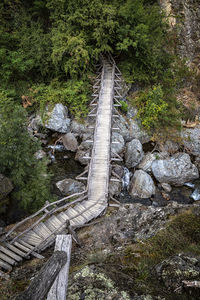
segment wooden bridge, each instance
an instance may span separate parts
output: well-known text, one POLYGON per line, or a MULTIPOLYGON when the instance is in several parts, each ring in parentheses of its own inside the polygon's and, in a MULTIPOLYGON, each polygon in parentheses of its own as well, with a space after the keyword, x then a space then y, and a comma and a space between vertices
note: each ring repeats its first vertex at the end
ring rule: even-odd
POLYGON ((109 181, 118 181, 121 179, 112 171, 111 164, 111 160, 118 161, 122 160, 120 156, 115 153, 111 153, 112 133, 113 130, 119 130, 115 125, 115 119, 119 117, 117 107, 121 105, 119 101, 122 97, 120 90, 123 90, 123 82, 120 72, 113 59, 110 55, 102 59, 102 63, 100 67, 93 87, 94 91, 92 96, 93 98, 90 104, 91 110, 88 116, 91 124, 94 120, 94 125, 89 127, 94 132, 93 136, 93 140, 88 140, 88 143, 93 143, 91 154, 88 158, 89 163, 87 169, 76 178, 80 180, 87 180, 87 187, 85 191, 61 199, 53 203, 48 203, 37 212, 17 224, 1 238, 0 249, 0 275, 5 271, 11 271, 14 265, 21 261, 25 258, 29 258, 31 255, 40 258, 44 258, 39 253, 54 242, 57 234, 62 232, 67 228, 76 241, 75 229, 80 227, 104 213, 108 205, 108 201, 115 200, 109 194, 109 181), (24 226, 27 229, 23 230, 24 226))

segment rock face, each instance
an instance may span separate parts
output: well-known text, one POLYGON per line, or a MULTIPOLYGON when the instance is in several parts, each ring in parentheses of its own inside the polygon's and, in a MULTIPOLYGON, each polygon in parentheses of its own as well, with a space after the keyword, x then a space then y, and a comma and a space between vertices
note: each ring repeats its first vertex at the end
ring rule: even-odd
MULTIPOLYGON (((113 251, 113 247, 118 247, 127 242, 131 241, 131 243, 136 242, 139 240, 144 240, 155 235, 159 231, 164 228, 166 224, 169 220, 169 216, 173 216, 184 209, 187 209, 188 205, 181 205, 175 202, 170 202, 167 207, 162 207, 144 206, 139 203, 122 205, 117 211, 106 218, 99 223, 91 227, 89 230, 90 239, 87 239, 88 243, 86 247, 92 251, 94 248, 99 249, 104 249, 113 251)), ((87 231, 83 232, 79 235, 80 240, 85 238, 85 235, 89 235, 87 231)))
POLYGON ((172 157, 168 159, 162 160, 155 160, 152 164, 152 171, 156 179, 161 183, 168 183, 172 185, 179 186, 183 185, 184 183, 198 178, 199 177, 199 173, 197 167, 191 163, 190 157, 188 154, 184 153, 178 153, 172 157))
POLYGON ((67 107, 62 104, 56 104, 53 110, 50 114, 50 117, 48 121, 46 122, 45 127, 48 129, 62 133, 66 133, 69 132, 70 128, 70 125, 71 121, 68 117, 68 111, 67 107))
POLYGON ((133 179, 132 177, 131 182, 129 188, 129 194, 134 197, 145 198, 149 198, 154 194, 156 189, 153 181, 150 175, 145 172, 142 170, 137 170, 134 174, 133 179))
POLYGON ((76 180, 70 179, 71 178, 67 178, 65 179, 60 181, 56 183, 56 186, 62 194, 63 196, 70 195, 74 193, 76 193, 81 192, 85 190, 85 188, 84 184, 76 180))
POLYGON ((182 133, 183 143, 186 150, 190 153, 196 156, 200 156, 200 126, 197 126, 197 127, 189 129, 189 128, 184 130, 182 133))
POLYGON ((125 163, 128 168, 132 168, 138 165, 141 161, 144 155, 141 142, 139 140, 135 139, 132 140, 132 141, 126 144, 125 159, 125 163))
POLYGON ((114 182, 110 181, 109 186, 109 194, 112 196, 116 196, 114 195, 118 196, 121 192, 122 188, 122 183, 117 181, 118 182, 114 182))
POLYGON ((0 174, 0 200, 6 197, 13 189, 14 188, 12 183, 9 178, 5 177, 4 175, 0 174))
POLYGON ((70 132, 66 134, 62 137, 63 145, 65 146, 66 150, 68 150, 74 152, 76 151, 78 147, 78 143, 76 138, 73 133, 70 132))
POLYGON ((83 134, 89 132, 91 132, 91 130, 86 127, 90 124, 86 123, 82 124, 75 120, 72 120, 71 125, 71 132, 74 133, 75 136, 78 137, 82 138, 83 134))
POLYGON ((189 281, 200 280, 200 258, 191 255, 183 254, 178 254, 167 259, 162 262, 155 267, 155 270, 158 277, 165 285, 168 289, 180 291, 182 288, 184 281, 189 281))

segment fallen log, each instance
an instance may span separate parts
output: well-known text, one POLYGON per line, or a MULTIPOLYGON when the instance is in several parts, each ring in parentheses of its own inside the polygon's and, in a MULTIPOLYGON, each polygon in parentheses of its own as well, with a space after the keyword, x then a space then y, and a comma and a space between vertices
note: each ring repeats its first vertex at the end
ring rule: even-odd
POLYGON ((61 269, 67 262, 67 257, 66 252, 62 251, 55 251, 51 257, 32 281, 27 289, 20 295, 15 299, 18 300, 41 300, 45 299, 52 285, 55 280, 61 269))

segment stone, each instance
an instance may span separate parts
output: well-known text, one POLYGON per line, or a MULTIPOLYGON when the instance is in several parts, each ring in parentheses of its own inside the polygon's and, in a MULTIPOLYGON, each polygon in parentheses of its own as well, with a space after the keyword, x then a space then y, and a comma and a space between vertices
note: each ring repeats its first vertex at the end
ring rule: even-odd
POLYGON ((92 144, 88 143, 85 141, 83 141, 79 146, 75 156, 75 160, 79 161, 81 164, 86 165, 88 164, 90 160, 86 158, 83 157, 90 157, 91 152, 92 144))
POLYGON ((134 197, 143 198, 150 198, 154 193, 155 195, 155 189, 156 191, 155 185, 150 175, 142 170, 137 170, 134 174, 131 180, 129 187, 129 194, 134 197))
POLYGON ((68 133, 63 136, 62 137, 63 145, 65 146, 66 150, 73 151, 71 152, 76 152, 76 151, 78 147, 78 142, 76 138, 73 133, 70 132, 68 133))
POLYGON ((68 111, 67 107, 62 104, 59 103, 55 105, 53 109, 50 113, 48 111, 49 118, 47 122, 46 120, 45 127, 48 129, 62 133, 66 133, 70 131, 70 125, 71 121, 68 117, 68 111))
POLYGON ((153 174, 157 180, 161 183, 167 183, 176 186, 180 186, 184 184, 186 182, 199 178, 199 173, 197 167, 193 164, 191 162, 190 157, 188 154, 184 153, 178 153, 168 159, 155 160, 152 164, 152 170, 153 174))
POLYGON ((85 185, 79 181, 73 179, 67 178, 66 179, 59 181, 56 184, 56 186, 63 196, 71 195, 72 194, 81 192, 85 190, 85 185))
POLYGON ((167 192, 171 192, 172 188, 168 183, 161 183, 161 187, 167 192))
POLYGON ((121 192, 122 188, 122 183, 118 181, 110 181, 109 186, 109 195, 112 196, 119 196, 121 192))
POLYGON ((200 125, 199 125, 194 128, 189 128, 182 131, 183 144, 185 148, 186 151, 188 151, 188 153, 192 154, 195 156, 200 156, 200 125))
POLYGON ((157 265, 155 267, 155 271, 157 276, 159 280, 161 280, 168 289, 179 292, 182 288, 182 282, 186 280, 200 280, 200 258, 193 255, 191 255, 182 253, 173 256, 167 259, 166 259, 157 265))
POLYGON ((87 127, 89 124, 85 122, 84 124, 82 123, 77 122, 79 121, 73 120, 72 119, 70 130, 71 128, 71 132, 75 134, 76 138, 77 136, 81 138, 82 138, 83 134, 89 132, 91 132, 91 130, 87 127))
POLYGON ((165 142, 163 146, 163 144, 159 145, 159 147, 160 151, 165 152, 167 152, 171 154, 176 154, 174 153, 178 152, 179 148, 179 144, 176 142, 168 140, 168 141, 165 142))
POLYGON ((132 168, 138 165, 141 161, 144 155, 143 148, 142 150, 142 145, 140 141, 136 139, 133 139, 132 141, 126 144, 125 157, 125 164, 128 168, 132 168))
POLYGON ((149 152, 145 154, 141 162, 138 166, 138 168, 143 170, 149 173, 150 172, 152 171, 151 166, 152 168, 152 164, 154 160, 164 158, 168 158, 169 156, 170 155, 166 152, 161 152, 159 153, 155 152, 153 153, 149 152))
MULTIPOLYGON (((112 135, 112 142, 117 142, 117 144, 112 144, 111 146, 111 150, 112 151, 116 153, 119 154, 123 152, 124 148, 125 145, 123 136, 120 134, 116 132, 115 131, 112 135)), ((111 153, 111 154, 113 157, 112 152, 111 153)))
POLYGON ((41 160, 42 158, 46 157, 46 155, 45 151, 44 151, 40 149, 40 150, 37 151, 34 155, 37 160, 41 160))
POLYGON ((10 179, 5 176, 2 174, 0 174, 0 200, 4 198, 12 191, 14 187, 10 179))
POLYGON ((41 117, 38 113, 35 117, 35 115, 30 116, 29 121, 28 127, 28 131, 31 132, 37 133, 39 131, 40 127, 44 126, 43 125, 41 117))

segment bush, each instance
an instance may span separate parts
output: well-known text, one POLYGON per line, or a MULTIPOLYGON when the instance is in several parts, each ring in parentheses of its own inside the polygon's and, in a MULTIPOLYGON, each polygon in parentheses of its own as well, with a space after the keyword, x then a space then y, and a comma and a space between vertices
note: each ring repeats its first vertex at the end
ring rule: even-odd
POLYGON ((37 143, 30 138, 27 129, 26 114, 22 106, 17 105, 9 98, 8 98, 4 92, 0 92, 0 109, 1 113, 0 124, 0 172, 9 177, 12 181, 15 187, 12 196, 27 210, 32 211, 40 207, 45 201, 50 199, 50 177, 47 173, 47 165, 45 160, 40 161, 36 160, 34 153, 41 147, 37 143))

